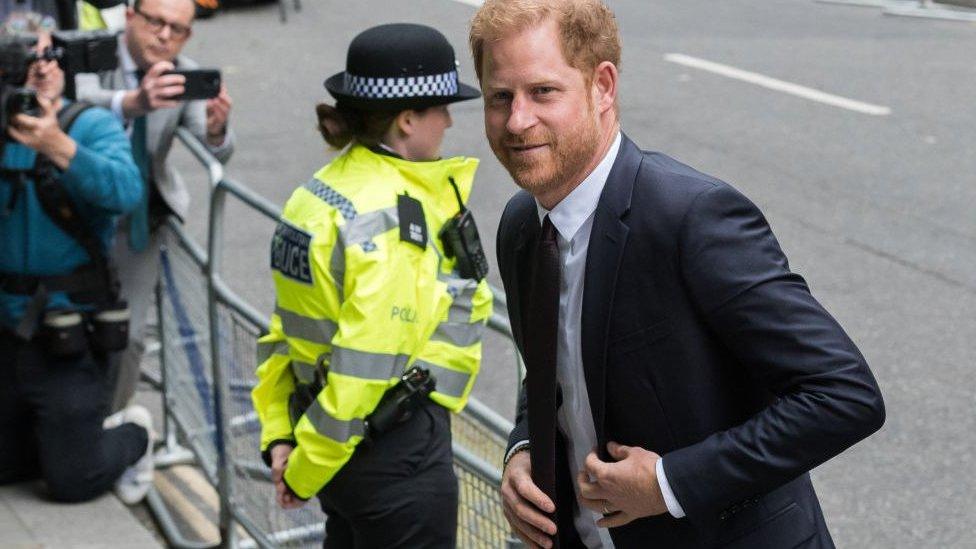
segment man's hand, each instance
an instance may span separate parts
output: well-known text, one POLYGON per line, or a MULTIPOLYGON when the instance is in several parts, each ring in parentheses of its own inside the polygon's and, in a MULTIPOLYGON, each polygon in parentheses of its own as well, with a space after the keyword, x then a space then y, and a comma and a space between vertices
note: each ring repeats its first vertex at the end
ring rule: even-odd
POLYGON ((531 465, 529 453, 521 450, 511 457, 504 471, 501 488, 504 514, 517 535, 531 548, 543 547, 547 549, 552 546, 551 536, 556 534, 556 524, 543 513, 555 513, 555 504, 534 483, 531 478, 531 465))
POLYGON ((160 61, 152 66, 145 74, 138 88, 127 93, 123 100, 123 111, 127 118, 136 118, 158 109, 175 107, 179 105, 179 101, 172 98, 184 93, 185 76, 177 74, 163 74, 164 72, 176 69, 172 62, 160 61))
POLYGON ((593 451, 586 458, 584 469, 577 478, 582 506, 604 515, 596 524, 601 527, 617 527, 642 517, 663 514, 667 509, 656 475, 656 463, 661 457, 653 452, 637 447, 628 447, 610 441, 608 448, 610 455, 618 461, 612 463, 602 462, 593 451))
POLYGON ((287 466, 288 458, 294 448, 288 444, 277 444, 271 449, 272 471, 272 481, 275 487, 276 493, 276 500, 282 509, 294 509, 302 507, 307 501, 299 498, 290 490, 284 481, 283 476, 285 470, 287 466))
POLYGON ((57 118, 55 106, 51 99, 38 94, 37 98, 41 109, 41 115, 37 117, 21 114, 14 116, 8 129, 9 134, 16 140, 26 146, 49 158, 59 169, 66 170, 77 151, 77 144, 60 128, 57 118))
POLYGON ((221 83, 221 87, 218 96, 207 101, 206 112, 206 124, 207 142, 212 146, 218 146, 222 144, 226 136, 227 123, 233 102, 228 93, 225 85, 221 83))

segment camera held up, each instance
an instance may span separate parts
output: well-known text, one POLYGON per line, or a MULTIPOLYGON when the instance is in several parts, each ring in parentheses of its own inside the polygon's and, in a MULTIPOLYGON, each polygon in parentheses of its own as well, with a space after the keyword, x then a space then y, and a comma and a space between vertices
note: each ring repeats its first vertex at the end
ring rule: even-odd
POLYGON ((22 113, 37 117, 40 113, 40 108, 35 91, 24 86, 30 66, 37 58, 34 49, 36 42, 36 37, 0 37, 0 139, 5 138, 10 119, 14 116, 22 113))
POLYGON ((5 138, 10 120, 17 114, 39 116, 41 112, 35 91, 24 86, 31 64, 40 60, 57 61, 65 74, 65 96, 72 100, 75 96, 74 82, 76 74, 113 70, 118 66, 116 33, 108 31, 60 31, 52 34, 52 46, 39 53, 35 51, 37 40, 34 36, 10 36, 0 37, 0 139, 5 138))

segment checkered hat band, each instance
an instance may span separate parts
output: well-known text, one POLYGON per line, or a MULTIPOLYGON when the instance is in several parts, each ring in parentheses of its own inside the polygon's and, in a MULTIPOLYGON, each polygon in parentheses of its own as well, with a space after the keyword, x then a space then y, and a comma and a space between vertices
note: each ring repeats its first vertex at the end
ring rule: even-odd
POLYGON ((345 85, 350 94, 356 97, 375 99, 442 96, 452 96, 458 93, 458 75, 456 71, 432 75, 409 77, 383 78, 358 76, 346 73, 344 77, 345 85))

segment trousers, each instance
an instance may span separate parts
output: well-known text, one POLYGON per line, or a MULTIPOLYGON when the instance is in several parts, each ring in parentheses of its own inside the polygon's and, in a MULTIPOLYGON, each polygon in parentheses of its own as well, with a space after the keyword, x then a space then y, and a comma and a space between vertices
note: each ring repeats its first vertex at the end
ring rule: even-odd
POLYGON ((79 357, 66 359, 49 356, 42 344, 36 341, 25 342, 6 332, 0 332, 0 439, 0 485, 41 478, 45 481, 50 498, 57 501, 78 502, 92 499, 108 491, 127 467, 135 463, 145 452, 149 435, 142 427, 129 423, 107 430, 101 428, 107 409, 107 383, 106 374, 111 357, 93 355, 90 351, 79 357))
POLYGON ((427 400, 409 419, 374 440, 367 446, 360 445, 349 461, 318 495, 322 509, 327 515, 324 549, 452 548, 456 545, 458 486, 452 463, 450 417, 447 409, 427 400))
POLYGON ((155 298, 155 288, 160 276, 160 248, 168 243, 168 230, 158 229, 150 231, 147 248, 137 252, 129 248, 128 227, 126 223, 122 223, 116 234, 115 242, 112 252, 122 289, 123 298, 127 300, 130 312, 129 345, 114 366, 112 375, 114 386, 111 390, 110 411, 117 411, 125 407, 135 394, 140 377, 140 366, 145 350, 144 340, 146 332, 147 316, 155 298))

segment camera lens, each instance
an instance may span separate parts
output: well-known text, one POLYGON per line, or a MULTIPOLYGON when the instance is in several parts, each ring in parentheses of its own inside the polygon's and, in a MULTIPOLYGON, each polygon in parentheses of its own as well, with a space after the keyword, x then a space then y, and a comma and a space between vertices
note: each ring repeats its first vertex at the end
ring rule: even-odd
POLYGON ((5 107, 6 112, 9 116, 13 116, 17 114, 24 114, 35 117, 40 116, 41 112, 40 105, 35 91, 28 88, 17 88, 8 96, 5 107))

